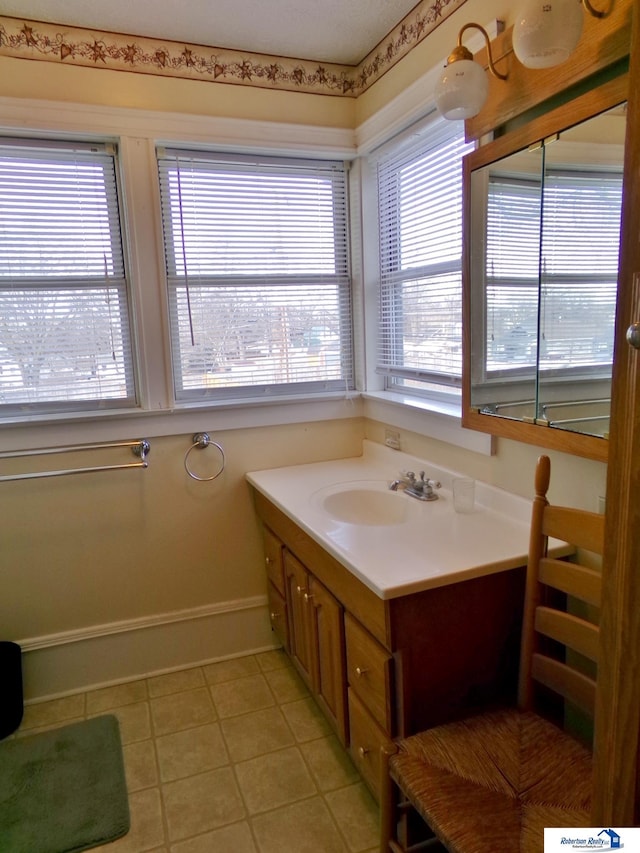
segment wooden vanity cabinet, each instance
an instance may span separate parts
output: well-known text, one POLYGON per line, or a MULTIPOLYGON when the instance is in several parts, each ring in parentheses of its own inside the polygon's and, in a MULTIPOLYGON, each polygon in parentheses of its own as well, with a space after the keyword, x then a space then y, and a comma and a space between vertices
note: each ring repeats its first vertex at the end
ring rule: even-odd
MULTIPOLYGON (((514 701, 516 684, 525 572, 523 566, 383 601, 378 596, 257 490, 254 495, 257 512, 263 524, 270 590, 282 589, 287 625, 285 648, 373 793, 377 798, 380 747, 395 737, 403 737, 499 701, 514 701), (281 571, 273 576, 279 558, 281 571)), ((271 622, 278 637, 278 619, 271 622)))

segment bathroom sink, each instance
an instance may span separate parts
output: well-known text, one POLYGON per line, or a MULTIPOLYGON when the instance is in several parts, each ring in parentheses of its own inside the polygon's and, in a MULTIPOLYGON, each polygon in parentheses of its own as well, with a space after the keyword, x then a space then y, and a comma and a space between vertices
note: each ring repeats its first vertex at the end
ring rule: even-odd
POLYGON ((388 490, 388 485, 384 482, 357 484, 340 484, 323 489, 314 496, 315 507, 325 512, 335 520, 354 525, 377 526, 402 524, 410 520, 413 511, 408 498, 402 494, 388 490))

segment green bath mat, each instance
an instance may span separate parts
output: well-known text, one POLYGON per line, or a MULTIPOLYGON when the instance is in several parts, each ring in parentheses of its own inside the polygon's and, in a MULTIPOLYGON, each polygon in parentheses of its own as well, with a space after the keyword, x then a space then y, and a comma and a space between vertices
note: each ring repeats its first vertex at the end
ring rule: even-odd
POLYGON ((118 721, 113 715, 107 715, 31 736, 6 741, 0 744, 0 852, 5 853, 68 853, 85 850, 112 841, 126 833, 129 828, 129 810, 118 721))

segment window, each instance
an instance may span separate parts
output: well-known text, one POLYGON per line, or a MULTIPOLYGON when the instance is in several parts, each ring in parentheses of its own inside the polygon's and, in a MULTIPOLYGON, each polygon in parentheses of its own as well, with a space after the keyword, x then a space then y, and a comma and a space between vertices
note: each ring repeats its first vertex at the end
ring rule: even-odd
POLYGON ((158 156, 171 330, 174 388, 177 401, 189 401, 342 390, 352 387, 352 340, 345 173, 344 163, 240 156, 178 150, 159 150, 158 156))
POLYGON ((378 160, 378 185, 380 220, 380 346, 377 370, 386 376, 386 388, 421 393, 459 393, 462 370, 462 330, 461 326, 462 284, 462 156, 473 148, 465 143, 462 124, 431 118, 423 126, 407 135, 404 140, 388 149, 378 160))
POLYGON ((0 140, 0 409, 4 414, 58 412, 136 405, 129 322, 128 295, 122 246, 114 150, 112 146, 15 139, 0 140))

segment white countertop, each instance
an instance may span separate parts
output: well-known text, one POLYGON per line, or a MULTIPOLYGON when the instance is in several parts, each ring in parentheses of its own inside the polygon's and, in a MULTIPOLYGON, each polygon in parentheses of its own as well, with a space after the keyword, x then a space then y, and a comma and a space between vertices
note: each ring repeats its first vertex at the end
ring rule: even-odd
POLYGON ((476 480, 474 511, 468 514, 458 514, 453 510, 451 480, 460 474, 375 443, 364 440, 363 456, 252 472, 246 475, 250 484, 267 498, 383 600, 512 568, 527 562, 531 502, 476 480), (345 496, 346 502, 352 501, 354 517, 358 515, 358 499, 369 498, 362 491, 380 492, 376 500, 388 502, 393 511, 390 517, 401 516, 402 520, 394 523, 372 524, 350 523, 332 516, 323 507, 324 497, 352 488, 356 491, 345 496), (403 471, 425 471, 428 478, 442 482, 437 501, 420 501, 399 491, 389 493, 388 486, 403 471))

